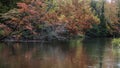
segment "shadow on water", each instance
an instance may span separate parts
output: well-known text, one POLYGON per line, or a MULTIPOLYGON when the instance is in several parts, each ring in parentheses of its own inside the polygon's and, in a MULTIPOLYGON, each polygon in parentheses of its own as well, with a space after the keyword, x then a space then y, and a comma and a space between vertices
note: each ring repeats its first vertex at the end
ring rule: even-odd
POLYGON ((78 39, 74 40, 70 40, 69 42, 63 42, 45 43, 41 44, 41 43, 6 43, 0 43, 0 68, 119 68, 120 58, 118 58, 120 54, 118 50, 117 49, 112 47, 112 39, 89 39, 85 40, 78 39))
POLYGON ((111 43, 111 39, 105 39, 101 38, 97 39, 99 38, 93 38, 95 39, 91 39, 87 40, 89 39, 83 41, 84 45, 84 46, 86 49, 87 54, 89 54, 92 59, 92 60, 96 60, 97 66, 93 66, 96 68, 96 67, 99 68, 105 68, 103 66, 103 62, 104 58, 103 60, 104 57, 105 49, 109 42, 110 43, 111 43))

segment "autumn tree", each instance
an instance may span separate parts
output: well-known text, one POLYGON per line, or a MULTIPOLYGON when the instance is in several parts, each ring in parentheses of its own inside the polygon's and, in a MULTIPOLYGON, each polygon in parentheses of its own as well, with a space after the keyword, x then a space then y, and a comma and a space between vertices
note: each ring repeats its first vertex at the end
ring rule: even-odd
POLYGON ((91 26, 99 23, 99 19, 91 12, 90 1, 86 0, 70 0, 66 1, 56 0, 36 0, 28 1, 30 0, 25 0, 25 2, 17 3, 18 8, 16 9, 15 9, 17 13, 13 14, 12 13, 8 13, 5 15, 3 15, 3 19, 7 14, 7 17, 12 14, 12 18, 11 15, 8 20, 1 23, 5 24, 5 22, 8 24, 12 24, 12 27, 14 27, 14 28, 8 27, 13 31, 11 35, 17 39, 38 39, 36 40, 45 39, 49 39, 53 38, 58 39, 65 39, 67 37, 69 38, 73 36, 77 36, 82 34, 84 35, 87 30, 93 27, 91 26))
POLYGON ((116 1, 117 0, 112 0, 111 2, 107 2, 105 5, 105 17, 107 25, 107 30, 108 28, 109 33, 113 35, 114 33, 118 32, 118 27, 115 25, 118 24, 118 18, 119 20, 118 15, 118 7, 116 1))
POLYGON ((117 31, 118 34, 118 28, 115 24, 119 23, 118 22, 118 18, 119 20, 118 15, 118 8, 117 10, 118 7, 116 1, 117 0, 113 0, 110 2, 107 0, 103 0, 95 1, 97 0, 92 0, 91 3, 92 10, 95 14, 96 16, 97 14, 100 20, 100 24, 98 26, 94 26, 94 28, 93 28, 88 32, 95 37, 109 37, 113 36, 117 31), (96 33, 94 33, 95 30, 96 33))

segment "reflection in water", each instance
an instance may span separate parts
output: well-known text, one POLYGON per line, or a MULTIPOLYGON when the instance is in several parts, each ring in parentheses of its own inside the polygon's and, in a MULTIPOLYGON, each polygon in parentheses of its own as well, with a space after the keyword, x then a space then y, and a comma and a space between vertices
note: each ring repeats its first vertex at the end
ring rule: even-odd
POLYGON ((120 49, 112 47, 112 39, 91 39, 87 40, 83 40, 85 41, 77 40, 71 40, 70 42, 54 43, 48 43, 41 45, 41 43, 0 43, 0 68, 120 68, 120 49))

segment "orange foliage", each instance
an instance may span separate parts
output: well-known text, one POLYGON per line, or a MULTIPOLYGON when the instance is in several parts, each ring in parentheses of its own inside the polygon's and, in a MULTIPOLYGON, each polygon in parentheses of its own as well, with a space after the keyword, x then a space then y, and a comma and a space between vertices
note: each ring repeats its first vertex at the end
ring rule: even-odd
MULTIPOLYGON (((26 27, 23 27, 31 30, 34 28, 31 24, 34 22, 35 23, 45 22, 49 25, 62 25, 66 24, 65 27, 71 34, 76 34, 83 33, 87 31, 87 29, 91 28, 92 23, 93 24, 97 24, 99 21, 94 15, 91 11, 91 9, 89 5, 89 2, 85 1, 81 1, 80 3, 76 2, 74 2, 71 4, 62 5, 60 2, 56 7, 60 9, 56 9, 50 8, 49 4, 45 3, 45 0, 44 2, 40 0, 33 0, 28 3, 17 3, 17 5, 19 8, 20 14, 23 15, 21 19, 19 18, 18 18, 20 23, 26 27), (29 27, 26 25, 30 25, 29 27), (48 9, 49 8, 51 9, 48 9), (25 14, 27 15, 24 15, 25 14)), ((71 0, 73 1, 75 0, 71 0)))
POLYGON ((22 12, 27 11, 28 5, 25 3, 17 3, 17 6, 20 7, 19 11, 22 12))

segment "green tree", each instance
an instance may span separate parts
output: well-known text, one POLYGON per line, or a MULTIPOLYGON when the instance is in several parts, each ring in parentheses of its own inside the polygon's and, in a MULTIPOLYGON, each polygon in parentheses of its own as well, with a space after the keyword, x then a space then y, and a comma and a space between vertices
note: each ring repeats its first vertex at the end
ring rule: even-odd
POLYGON ((0 13, 2 13, 6 12, 11 9, 16 7, 16 3, 20 1, 23 1, 21 0, 0 0, 0 13))
POLYGON ((117 33, 118 33, 119 28, 117 26, 119 25, 118 21, 119 17, 118 19, 119 15, 118 11, 119 13, 118 7, 118 3, 117 5, 118 1, 117 0, 113 0, 110 2, 106 1, 108 0, 103 0, 95 1, 97 0, 92 0, 91 3, 92 10, 95 14, 96 16, 97 14, 100 20, 100 24, 97 26, 98 25, 94 25, 92 29, 89 30, 89 34, 90 34, 96 37, 110 37, 117 33))

